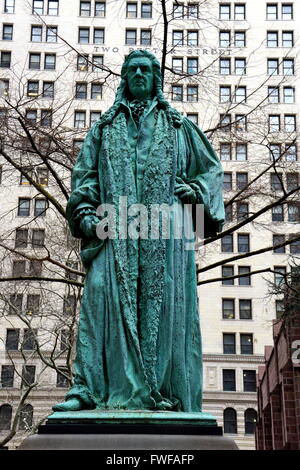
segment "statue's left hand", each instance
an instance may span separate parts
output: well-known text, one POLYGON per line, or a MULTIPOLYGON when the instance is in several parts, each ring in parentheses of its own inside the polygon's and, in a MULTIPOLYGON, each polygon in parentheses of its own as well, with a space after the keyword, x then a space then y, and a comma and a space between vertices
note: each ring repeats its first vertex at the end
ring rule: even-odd
POLYGON ((177 195, 182 199, 186 199, 192 202, 195 202, 197 198, 195 188, 193 183, 189 184, 188 184, 181 178, 177 176, 176 178, 176 182, 174 192, 175 195, 177 195))
POLYGON ((96 237, 96 228, 100 221, 98 217, 94 215, 88 215, 84 216, 80 223, 80 229, 86 237, 87 238, 92 238, 96 237))

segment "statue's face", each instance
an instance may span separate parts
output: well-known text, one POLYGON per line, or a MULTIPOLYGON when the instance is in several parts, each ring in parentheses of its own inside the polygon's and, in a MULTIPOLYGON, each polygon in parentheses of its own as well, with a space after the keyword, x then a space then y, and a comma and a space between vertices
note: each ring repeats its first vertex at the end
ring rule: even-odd
POLYGON ((151 97, 153 88, 153 69, 151 60, 145 57, 140 57, 138 58, 134 58, 129 61, 127 75, 127 81, 130 93, 137 99, 147 99, 151 97))

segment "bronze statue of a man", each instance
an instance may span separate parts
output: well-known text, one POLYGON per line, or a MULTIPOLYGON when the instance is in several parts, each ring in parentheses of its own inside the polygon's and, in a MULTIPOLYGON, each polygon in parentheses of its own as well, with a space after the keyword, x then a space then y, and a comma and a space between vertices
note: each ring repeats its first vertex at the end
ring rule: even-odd
MULTIPOLYGON (((72 234, 82 240, 82 260, 87 270, 80 314, 76 359, 74 365, 74 383, 66 396, 66 401, 52 407, 56 411, 69 411, 90 408, 111 409, 201 411, 202 399, 202 362, 201 341, 197 303, 197 288, 194 250, 186 250, 184 239, 176 237, 175 233, 180 225, 193 224, 193 211, 183 218, 181 209, 186 201, 192 206, 199 204, 204 205, 206 237, 221 230, 224 217, 222 194, 222 171, 219 161, 206 138, 197 126, 170 106, 163 96, 160 65, 154 55, 147 51, 137 50, 128 55, 122 67, 121 80, 114 104, 88 132, 74 167, 72 179, 72 193, 66 208, 72 234), (126 198, 128 205, 141 204, 149 209, 154 205, 166 205, 171 208, 169 237, 122 237, 118 231, 116 237, 103 239, 97 238, 96 229, 98 223, 97 208, 104 203, 119 208, 120 198, 126 198)), ((117 211, 117 220, 122 216, 117 211)))

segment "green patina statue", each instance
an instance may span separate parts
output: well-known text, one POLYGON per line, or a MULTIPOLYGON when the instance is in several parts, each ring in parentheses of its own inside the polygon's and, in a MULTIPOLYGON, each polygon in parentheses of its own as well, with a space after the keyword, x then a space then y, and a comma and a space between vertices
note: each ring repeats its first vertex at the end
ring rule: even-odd
MULTIPOLYGON (((176 111, 163 97, 160 64, 149 51, 137 50, 128 55, 122 67, 121 80, 114 104, 88 132, 74 167, 72 179, 72 193, 67 206, 67 214, 72 235, 82 240, 82 260, 87 270, 80 314, 76 359, 74 365, 74 384, 68 392, 65 401, 53 407, 54 411, 73 411, 85 409, 170 410, 186 412, 200 412, 202 404, 202 362, 201 341, 197 303, 197 288, 194 250, 185 249, 184 239, 175 238, 175 229, 182 221, 177 210, 187 201, 191 205, 204 204, 204 236, 213 235, 220 231, 224 220, 224 210, 222 196, 222 170, 218 159, 205 136, 196 125, 176 111), (102 239, 97 236, 97 208, 104 203, 117 207, 121 198, 127 197, 127 205, 141 203, 147 208, 154 204, 178 207, 171 214, 169 237, 146 238, 120 237, 102 239)), ((183 223, 193 223, 193 211, 191 211, 183 223)))

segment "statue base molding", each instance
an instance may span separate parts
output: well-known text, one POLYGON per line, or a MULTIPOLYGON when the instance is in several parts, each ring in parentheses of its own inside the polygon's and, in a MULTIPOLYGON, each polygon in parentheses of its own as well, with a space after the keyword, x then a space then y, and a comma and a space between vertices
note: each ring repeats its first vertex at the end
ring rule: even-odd
POLYGON ((145 410, 138 411, 118 410, 114 411, 92 410, 82 410, 75 412, 56 412, 49 416, 46 424, 39 427, 38 433, 25 439, 19 447, 20 450, 238 450, 237 446, 233 440, 223 436, 222 428, 218 426, 215 417, 206 413, 192 413, 157 411, 153 412, 145 410))

